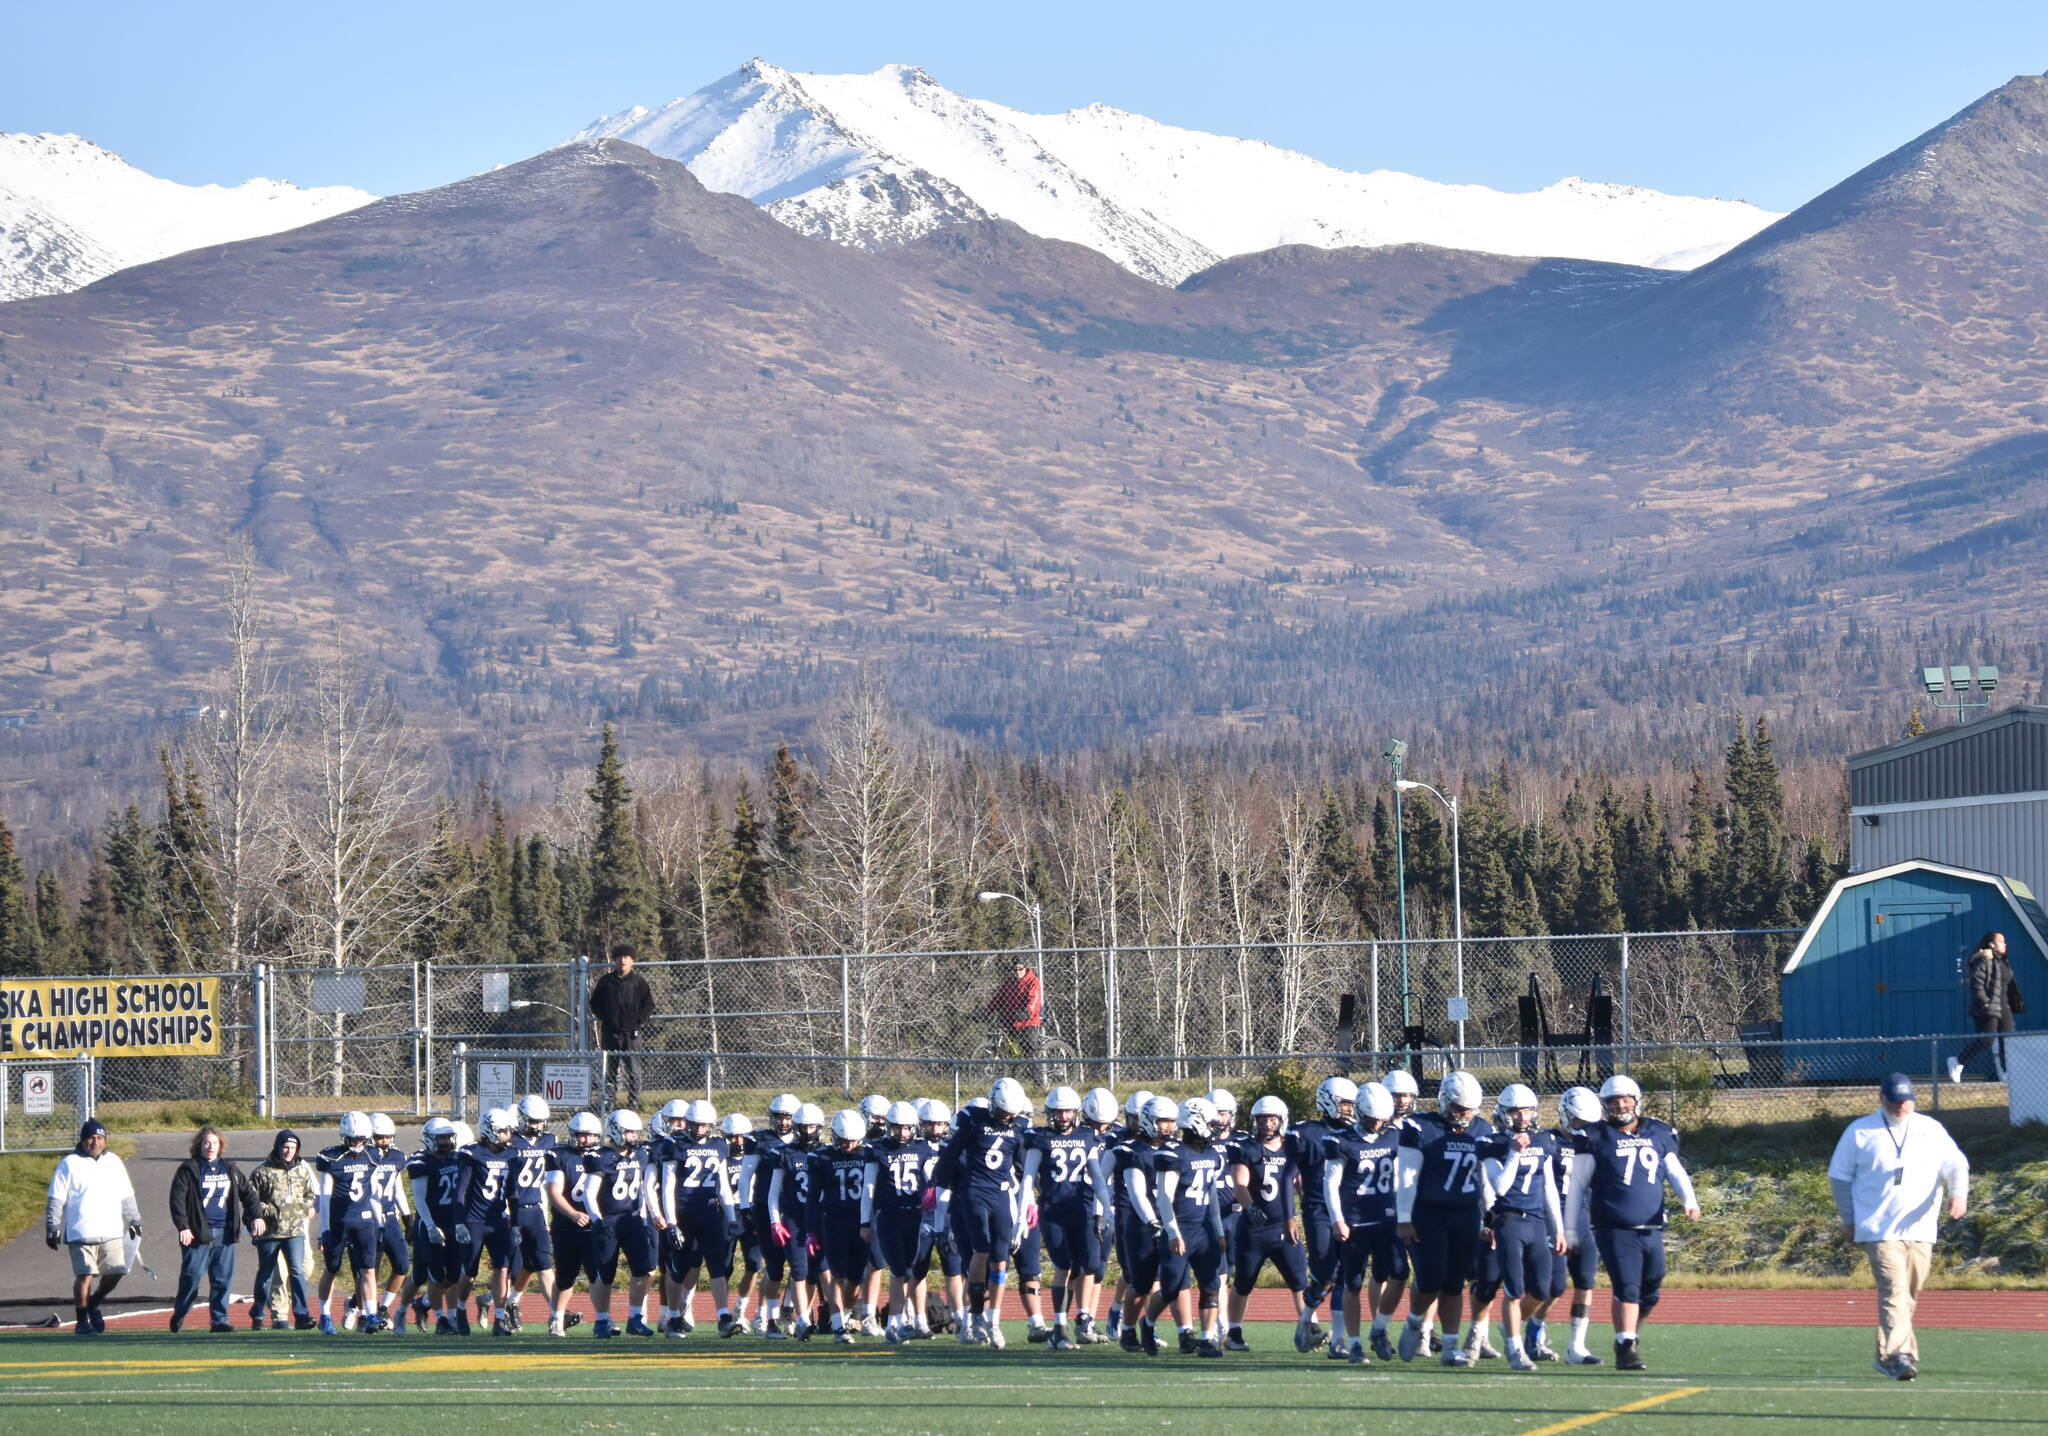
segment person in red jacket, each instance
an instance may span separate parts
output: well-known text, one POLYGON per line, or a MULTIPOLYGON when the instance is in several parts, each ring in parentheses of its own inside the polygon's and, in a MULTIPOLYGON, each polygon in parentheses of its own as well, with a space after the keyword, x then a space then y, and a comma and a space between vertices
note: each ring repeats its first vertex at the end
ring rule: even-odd
POLYGON ((1015 964, 1013 974, 1000 985, 987 1007, 1026 1056, 1036 1056, 1042 1019, 1042 986, 1036 973, 1028 962, 1019 957, 1015 964))

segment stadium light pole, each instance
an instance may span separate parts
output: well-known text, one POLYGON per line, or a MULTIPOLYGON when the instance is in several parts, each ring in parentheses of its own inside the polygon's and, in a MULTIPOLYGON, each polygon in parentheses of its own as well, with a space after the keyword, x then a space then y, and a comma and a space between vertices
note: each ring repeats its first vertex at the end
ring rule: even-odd
POLYGON ((1462 946, 1463 942, 1461 881, 1461 861, 1459 835, 1459 804, 1457 799, 1446 795, 1428 784, 1406 779, 1397 779, 1395 786, 1397 791, 1421 789, 1435 796, 1446 808, 1451 820, 1453 848, 1454 904, 1454 948, 1456 956, 1456 993, 1459 1015, 1457 1022, 1458 1046, 1462 1060, 1465 1047, 1465 995, 1462 946))
POLYGON ((1935 709, 1948 708, 1957 711, 1959 724, 1967 722, 1971 708, 1989 708, 1993 701, 1990 696, 1997 688, 1999 673, 1997 666, 1978 666, 1974 673, 1968 664, 1957 664, 1946 667, 1928 666, 1922 668, 1923 683, 1935 709), (1955 701, 1943 702, 1941 696, 1945 692, 1953 693, 1955 701), (1971 697, 1973 688, 1986 696, 1978 700, 1971 697))
POLYGON ((1039 984, 1042 1004, 1044 989, 1044 953, 1041 909, 1037 904, 1015 894, 995 891, 984 891, 977 894, 980 903, 987 904, 1007 899, 1018 904, 1027 913, 1032 926, 1036 959, 1035 970, 1039 984))
POLYGON ((1402 1022, 1405 1042, 1407 1028, 1411 1025, 1409 960, 1405 900, 1405 866, 1401 796, 1403 780, 1403 768, 1407 746, 1405 740, 1389 740, 1383 754, 1393 768, 1395 793, 1394 821, 1397 865, 1397 906, 1401 961, 1402 1022))

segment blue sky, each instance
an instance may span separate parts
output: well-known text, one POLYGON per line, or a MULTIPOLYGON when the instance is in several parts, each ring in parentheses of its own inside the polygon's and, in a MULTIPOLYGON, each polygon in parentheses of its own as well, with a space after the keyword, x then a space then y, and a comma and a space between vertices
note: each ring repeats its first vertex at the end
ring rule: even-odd
POLYGON ((757 54, 794 70, 845 71, 918 63, 955 90, 1031 110, 1057 110, 1100 101, 1189 127, 1266 139, 1349 169, 1394 168, 1436 179, 1528 190, 1569 174, 1790 208, 2017 74, 2048 70, 2048 3, 1916 3, 1504 4, 1473 0, 1463 5, 1126 3, 948 4, 437 4, 13 5, 0 49, 0 130, 78 132, 153 172, 186 182, 233 182, 259 173, 304 184, 352 183, 384 194, 426 187, 549 148, 601 113, 687 94, 757 54))

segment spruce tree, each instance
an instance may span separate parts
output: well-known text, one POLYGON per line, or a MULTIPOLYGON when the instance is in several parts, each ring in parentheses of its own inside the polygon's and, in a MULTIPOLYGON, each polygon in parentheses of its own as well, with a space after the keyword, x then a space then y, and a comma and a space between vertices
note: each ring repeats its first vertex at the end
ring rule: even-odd
POLYGON ((1623 930, 1623 911, 1617 891, 1613 844, 1608 828, 1597 824, 1582 862, 1574 925, 1577 931, 1588 933, 1617 932, 1623 930))
POLYGON ((4 821, 0 819, 0 977, 23 977, 35 975, 42 970, 40 958, 41 936, 30 911, 29 892, 25 873, 16 851, 14 837, 4 821))
POLYGON ((40 938, 40 960, 43 971, 53 973, 67 973, 79 970, 76 933, 73 922, 69 897, 58 874, 49 869, 43 869, 38 874, 35 886, 35 916, 40 938))
POLYGON ((735 797, 728 856, 722 876, 723 898, 734 916, 740 956, 760 955, 764 949, 769 915, 769 865, 762 851, 762 827, 754 812, 749 785, 742 774, 735 797))
POLYGON ((132 803, 119 817, 111 820, 105 838, 105 864, 109 886, 109 918, 101 958, 106 972, 124 974, 150 970, 153 960, 151 925, 156 876, 155 849, 138 805, 132 803))
POLYGON ((657 950, 658 924, 651 886, 640 857, 632 787, 625 775, 611 725, 603 726, 600 756, 588 794, 596 808, 589 867, 589 891, 586 924, 595 958, 624 943, 646 956, 657 950))
POLYGON ((799 868, 803 860, 806 831, 804 809, 810 796, 808 781, 785 743, 779 745, 768 766, 768 789, 771 806, 770 845, 773 860, 787 869, 799 868))

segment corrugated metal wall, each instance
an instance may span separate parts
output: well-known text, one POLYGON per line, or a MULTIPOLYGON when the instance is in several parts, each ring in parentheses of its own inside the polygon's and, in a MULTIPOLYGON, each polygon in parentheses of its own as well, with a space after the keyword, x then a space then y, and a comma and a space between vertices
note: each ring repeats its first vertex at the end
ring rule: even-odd
POLYGON ((1877 814, 1875 827, 1860 817, 1851 818, 1851 871, 1865 872, 1915 858, 2021 879, 2038 897, 2048 900, 2048 799, 2017 802, 1995 802, 1877 814))
POLYGON ((1986 718, 1851 757, 1848 763, 1851 807, 1940 800, 1961 797, 2048 790, 2048 707, 2015 707, 1986 718))

